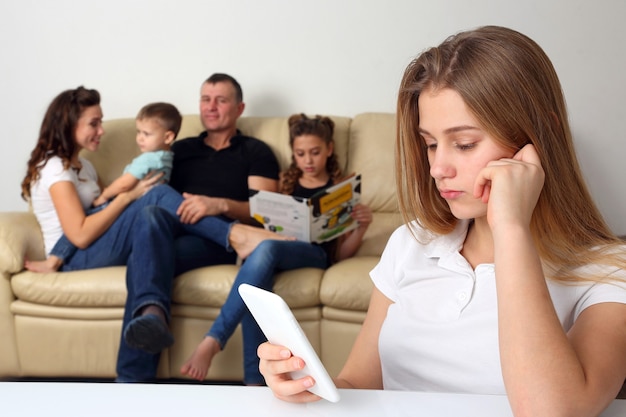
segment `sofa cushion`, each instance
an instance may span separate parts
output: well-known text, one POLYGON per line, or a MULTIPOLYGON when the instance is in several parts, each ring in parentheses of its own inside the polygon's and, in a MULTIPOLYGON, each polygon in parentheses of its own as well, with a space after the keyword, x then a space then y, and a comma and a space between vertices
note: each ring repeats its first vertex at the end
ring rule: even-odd
POLYGON ((394 170, 395 118, 394 114, 378 113, 363 113, 354 117, 350 127, 350 157, 348 165, 348 172, 358 172, 363 174, 362 193, 364 202, 375 212, 389 212, 398 213, 394 170))
POLYGON ((125 302, 126 294, 124 267, 117 267, 99 268, 86 271, 80 271, 45 273, 36 273, 25 271, 13 276, 11 280, 12 291, 18 299, 35 304, 68 307, 123 307, 125 302))
MULTIPOLYGON (((208 307, 221 307, 225 301, 233 284, 238 268, 234 265, 216 265, 193 270, 185 273, 176 278, 173 290, 173 302, 177 304, 208 307)), ((313 268, 303 268, 295 270, 282 272, 277 274, 275 280, 274 291, 283 297, 291 308, 315 307, 320 305, 319 290, 324 270, 313 268)))
POLYGON ((320 298, 323 305, 332 308, 354 311, 367 311, 370 297, 373 288, 373 284, 369 276, 369 272, 375 267, 380 258, 377 256, 364 256, 362 257, 355 257, 347 259, 330 267, 326 272, 320 290, 320 298))
MULTIPOLYGON (((119 266, 81 271, 46 273, 37 273, 26 271, 14 275, 11 280, 12 291, 20 301, 32 304, 61 307, 87 307, 91 308, 114 307, 123 307, 126 299, 125 274, 125 267, 119 266)), ((217 265, 192 270, 177 277, 174 282, 172 299, 174 304, 219 308, 227 298, 238 270, 237 265, 217 265)), ((292 271, 285 271, 276 275, 275 291, 282 296, 292 308, 316 307, 320 305, 319 289, 324 271, 316 268, 303 268, 292 271)))
MULTIPOLYGON (((100 178, 105 185, 109 184, 121 174, 125 166, 140 153, 135 141, 135 118, 122 118, 105 122, 105 133, 102 137, 100 146, 97 152, 83 150, 81 154, 93 163, 100 178)), ((287 117, 243 117, 238 120, 237 126, 244 134, 258 138, 267 143, 277 156, 281 169, 285 169, 291 162, 291 153, 287 121, 287 117)), ((330 116, 335 123, 335 153, 338 158, 342 170, 347 171, 351 117, 330 116)), ((177 140, 199 135, 203 130, 199 115, 184 115, 177 140)))

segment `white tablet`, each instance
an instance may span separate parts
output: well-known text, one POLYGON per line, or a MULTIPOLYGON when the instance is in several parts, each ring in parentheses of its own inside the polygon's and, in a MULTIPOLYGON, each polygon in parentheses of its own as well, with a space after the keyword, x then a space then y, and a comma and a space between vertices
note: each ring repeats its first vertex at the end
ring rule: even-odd
POLYGON ((239 293, 270 343, 288 347, 294 355, 302 358, 305 362, 305 367, 299 371, 292 372, 291 376, 295 379, 310 375, 315 379, 316 383, 309 391, 332 402, 339 402, 339 392, 331 379, 302 329, 284 300, 276 294, 248 284, 241 284, 238 289, 239 293))

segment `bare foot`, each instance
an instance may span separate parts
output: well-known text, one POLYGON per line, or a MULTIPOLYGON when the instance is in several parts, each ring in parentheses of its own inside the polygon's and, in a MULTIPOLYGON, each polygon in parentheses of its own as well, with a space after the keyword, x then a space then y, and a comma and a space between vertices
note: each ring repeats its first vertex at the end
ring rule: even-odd
POLYGON ((276 240, 284 240, 293 241, 295 238, 278 234, 261 228, 245 225, 239 223, 232 226, 229 238, 229 242, 240 258, 245 259, 262 241, 271 239, 276 240))
POLYGON ((200 343, 190 357, 182 366, 180 370, 181 374, 186 375, 194 379, 201 381, 205 378, 213 358, 222 349, 217 341, 217 340, 207 335, 200 343))
POLYGON ((44 273, 55 272, 60 268, 63 263, 61 259, 51 254, 46 260, 42 261, 31 261, 27 259, 25 260, 24 267, 28 270, 34 272, 40 272, 44 273))

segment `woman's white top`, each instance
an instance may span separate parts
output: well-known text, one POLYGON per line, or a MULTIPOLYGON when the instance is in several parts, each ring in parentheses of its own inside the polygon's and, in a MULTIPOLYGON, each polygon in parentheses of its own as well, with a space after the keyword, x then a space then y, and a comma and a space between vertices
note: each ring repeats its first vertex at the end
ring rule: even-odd
MULTIPOLYGON (((376 287, 394 303, 390 306, 379 336, 379 350, 385 389, 403 390, 476 393, 481 394, 505 394, 498 347, 498 322, 494 264, 477 265, 475 271, 460 253, 467 232, 468 222, 463 220, 452 234, 434 237, 427 244, 419 244, 406 226, 400 227, 392 234, 379 263, 370 274, 376 287)), ((586 308, 596 303, 609 302, 626 303, 626 284, 614 285, 610 284, 584 283, 580 285, 566 285, 548 280, 548 287, 559 318, 565 331, 569 330, 580 313, 586 308)), ((418 230, 419 239, 429 236, 424 230, 418 230)), ((621 278, 626 277, 625 271, 619 271, 621 278)))
POLYGON ((49 191, 51 186, 62 181, 70 181, 75 187, 84 211, 88 209, 100 192, 97 179, 97 174, 92 164, 84 158, 78 158, 82 166, 80 171, 64 168, 62 158, 53 155, 40 170, 40 178, 31 185, 31 200, 32 208, 42 230, 46 254, 48 254, 63 233, 60 222, 49 191))

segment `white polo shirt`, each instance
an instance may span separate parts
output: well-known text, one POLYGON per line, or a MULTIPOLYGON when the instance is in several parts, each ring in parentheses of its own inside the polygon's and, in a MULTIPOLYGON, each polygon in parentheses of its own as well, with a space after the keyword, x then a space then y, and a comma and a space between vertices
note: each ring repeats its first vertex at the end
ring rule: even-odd
MULTIPOLYGON (((394 390, 457 392, 485 394, 506 394, 500 366, 497 324, 497 303, 494 264, 481 264, 474 270, 460 253, 467 231, 469 221, 462 221, 451 234, 434 237, 429 243, 420 244, 403 225, 393 233, 378 264, 370 273, 376 287, 395 303, 390 306, 380 334, 379 346, 384 388, 394 390)), ((626 285, 597 284, 565 285, 548 280, 548 285, 558 316, 565 330, 569 330, 580 312, 591 305, 603 302, 615 302, 626 303, 626 285)), ((428 232, 417 229, 419 239, 427 243, 428 232)))

